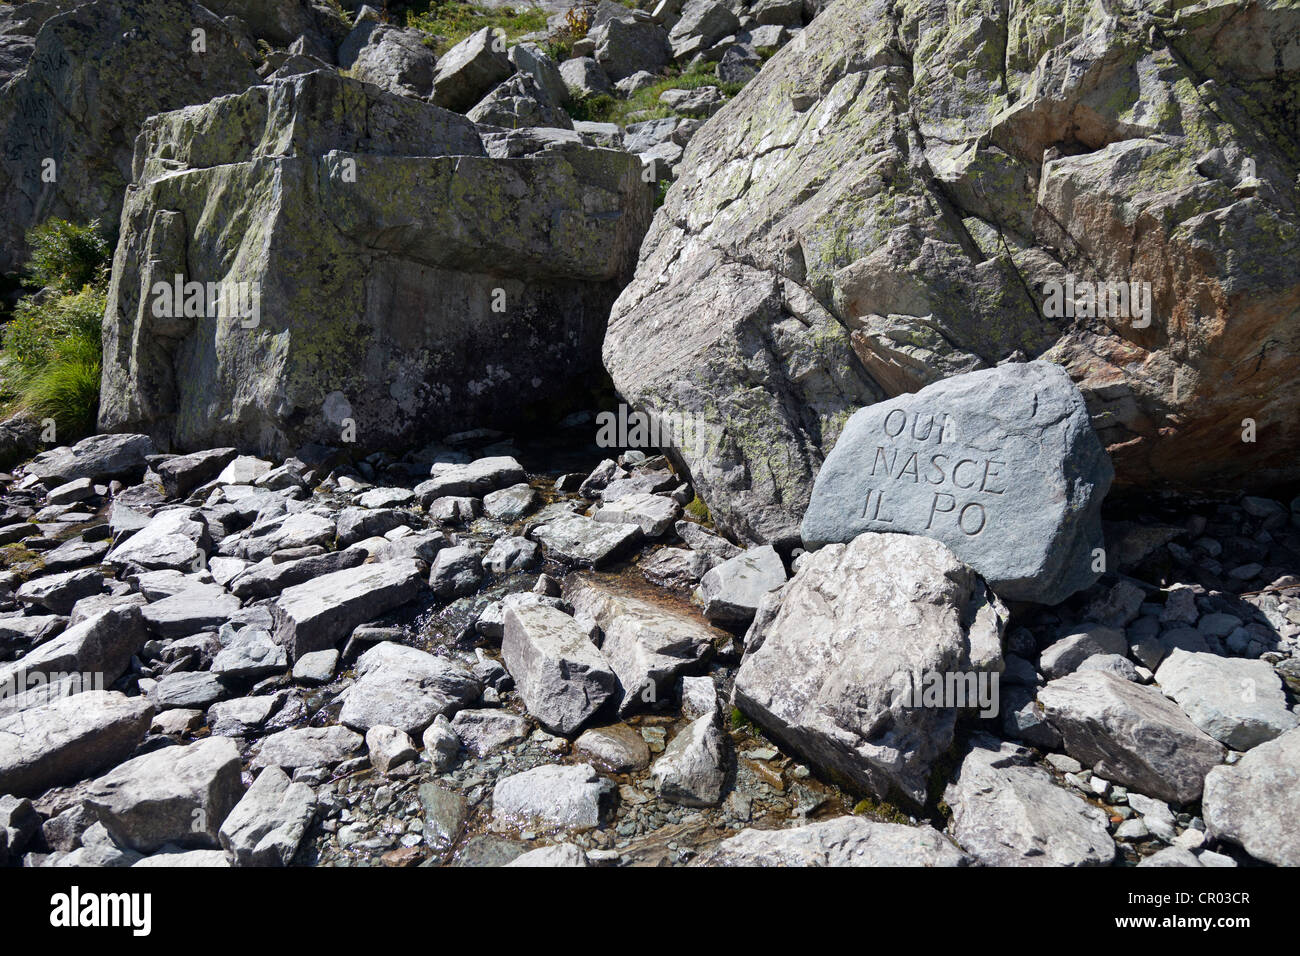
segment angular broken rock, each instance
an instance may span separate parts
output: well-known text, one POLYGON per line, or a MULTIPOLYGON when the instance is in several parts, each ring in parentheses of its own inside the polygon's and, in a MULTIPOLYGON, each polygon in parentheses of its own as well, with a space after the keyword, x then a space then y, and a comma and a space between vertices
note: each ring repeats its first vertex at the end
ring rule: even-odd
POLYGON ((423 578, 419 563, 409 558, 340 570, 285 589, 271 606, 277 642, 285 648, 292 662, 305 654, 334 647, 357 627, 415 598, 423 578))
POLYGON ((89 437, 70 447, 64 446, 41 453, 24 467, 28 474, 35 475, 48 485, 65 483, 80 478, 102 481, 115 478, 126 479, 138 478, 145 470, 147 457, 155 453, 153 441, 147 435, 133 434, 102 434, 89 437))
POLYGON ((586 854, 581 848, 569 843, 562 843, 529 851, 520 855, 505 865, 509 867, 543 867, 547 868, 588 867, 592 865, 586 854))
POLYGON ((460 710, 451 722, 452 729, 469 752, 479 758, 485 757, 504 747, 525 741, 533 726, 527 719, 506 711, 490 709, 460 710))
POLYGON ((439 471, 430 479, 417 486, 415 491, 427 507, 438 499, 446 496, 479 498, 498 489, 523 482, 527 479, 524 470, 515 459, 507 456, 497 456, 479 459, 471 463, 448 466, 439 471))
POLYGON ((944 793, 944 800, 952 810, 952 833, 956 841, 982 864, 992 866, 1093 866, 1110 864, 1115 854, 1115 844, 1107 828, 1107 813, 1054 782, 1049 772, 1031 764, 1029 753, 1020 748, 980 734, 944 793))
POLYGON ((1090 657, 1098 655, 1127 655, 1128 643, 1124 631, 1113 628, 1092 624, 1084 626, 1061 638, 1043 650, 1040 657, 1040 670, 1049 679, 1062 677, 1076 670, 1090 657))
POLYGON ((457 663, 402 644, 386 641, 374 646, 361 655, 356 664, 357 679, 346 691, 343 706, 339 713, 339 722, 363 731, 378 725, 392 726, 412 735, 420 734, 441 714, 448 714, 475 701, 482 691, 482 685, 470 672, 457 663))
POLYGON ((819 769, 881 798, 924 804, 931 768, 952 744, 960 699, 940 698, 947 706, 925 706, 922 692, 947 675, 962 675, 967 707, 977 707, 980 682, 992 687, 988 673, 1002 668, 1000 640, 1005 615, 977 575, 940 542, 914 536, 865 533, 847 545, 830 545, 803 558, 759 644, 753 632, 735 682, 734 703, 777 741, 819 769))
POLYGON ((650 762, 650 753, 646 741, 638 731, 624 723, 607 727, 593 728, 583 732, 574 742, 574 753, 613 773, 635 772, 646 768, 650 762))
POLYGON ((1235 765, 1215 767, 1206 775, 1202 806, 1204 819, 1209 833, 1218 839, 1239 845, 1254 858, 1279 866, 1300 866, 1300 828, 1295 825, 1300 812, 1300 731, 1299 727, 1256 747, 1242 757, 1235 765))
POLYGON ((856 816, 842 816, 829 820, 781 830, 748 829, 723 841, 691 862, 693 866, 764 867, 953 867, 970 865, 972 860, 934 827, 877 822, 856 816))
POLYGON ((220 475, 227 465, 237 457, 237 450, 233 448, 218 448, 170 458, 156 465, 154 469, 162 484, 164 492, 168 498, 185 498, 195 489, 220 475))
POLYGON ((726 739, 718 726, 714 715, 710 714, 696 719, 676 734, 651 768, 651 776, 661 797, 669 802, 698 807, 716 806, 721 802, 726 771, 726 739))
POLYGON ((254 768, 276 766, 289 770, 300 768, 327 768, 350 758, 360 750, 364 742, 362 736, 342 726, 292 728, 281 731, 264 739, 251 763, 254 768))
POLYGON ((356 567, 365 562, 366 553, 360 548, 347 548, 342 550, 280 563, 265 561, 251 566, 230 580, 228 586, 231 592, 243 599, 271 597, 279 594, 289 587, 309 581, 337 571, 356 567))
POLYGON ((88 785, 84 800, 118 845, 149 854, 167 844, 190 848, 218 848, 218 829, 245 792, 240 777, 240 756, 237 747, 228 738, 209 738, 187 745, 169 746, 127 761, 88 785))
POLYGON ((1288 707, 1286 693, 1278 673, 1266 661, 1224 657, 1205 652, 1190 652, 1175 648, 1161 663, 1156 673, 1156 680, 1163 692, 1179 704, 1194 724, 1210 736, 1234 750, 1243 751, 1275 738, 1297 726, 1298 718, 1288 707))
POLYGON ((494 788, 492 802, 493 818, 499 825, 569 830, 589 829, 598 826, 609 816, 616 787, 613 782, 600 776, 590 764, 545 765, 501 779, 494 788))
POLYGON ((764 595, 786 582, 786 571, 780 556, 772 546, 763 546, 749 549, 711 569, 701 579, 699 591, 706 618, 716 623, 746 626, 752 620, 764 595))
POLYGON ((105 686, 112 684, 127 668, 133 655, 139 651, 148 639, 140 611, 135 605, 111 608, 65 630, 56 637, 39 646, 17 661, 0 665, 0 688, 21 675, 51 675, 73 673, 85 675, 105 686))
POLYGON ((608 661, 574 618, 554 608, 542 605, 509 606, 505 612, 501 656, 529 713, 553 733, 572 734, 618 690, 618 680, 608 661))
POLYGON ((566 595, 577 619, 594 623, 605 633, 599 653, 605 657, 623 687, 618 711, 622 717, 671 697, 672 686, 679 675, 703 661, 714 645, 726 639, 726 632, 715 629, 690 613, 643 600, 594 578, 580 576, 570 580, 566 595))
POLYGON ((0 793, 35 796, 52 787, 75 782, 115 764, 129 755, 150 730, 154 707, 142 697, 129 698, 117 692, 88 691, 71 697, 60 697, 42 706, 34 707, 0 719, 0 793))
POLYGON ((549 552, 562 559, 586 567, 598 567, 623 556, 643 538, 640 526, 630 523, 606 523, 579 515, 556 518, 533 528, 529 533, 531 537, 542 544, 549 552))
POLYGON ((290 863, 315 815, 317 797, 306 783, 293 783, 280 768, 272 766, 263 770, 223 822, 219 830, 220 843, 235 866, 286 866, 290 863))
POLYGON ((1179 707, 1154 688, 1133 683, 1105 671, 1081 671, 1050 682, 1038 693, 1049 723, 1063 738, 1065 751, 1104 778, 1141 793, 1182 805, 1200 798, 1206 773, 1221 762, 1225 752, 1222 746, 1194 725, 1179 707))
POLYGON ((393 769, 416 759, 417 755, 414 743, 408 734, 397 728, 385 725, 373 725, 367 731, 365 737, 369 758, 372 766, 381 773, 387 774, 393 769))
POLYGON ((1092 550, 1103 546, 1099 509, 1113 477, 1112 465, 1093 428, 1081 393, 1061 367, 1042 361, 1010 364, 945 379, 918 391, 861 409, 851 417, 818 474, 801 530, 806 548, 850 540, 863 531, 890 531, 929 536, 945 543, 1003 598, 1055 604, 1097 580, 1092 550))
POLYGON ((671 499, 662 495, 640 492, 622 496, 601 506, 594 515, 595 520, 619 524, 636 524, 647 538, 657 538, 666 533, 681 516, 681 507, 671 499))
POLYGON ((515 72, 504 49, 497 49, 497 39, 492 29, 485 27, 454 46, 443 55, 437 65, 433 83, 432 101, 439 106, 459 112, 466 112, 491 89, 515 72))
POLYGON ((103 588, 103 575, 93 567, 54 574, 48 574, 33 579, 20 586, 15 594, 18 601, 25 605, 42 607, 56 614, 67 615, 81 598, 99 594, 103 588))

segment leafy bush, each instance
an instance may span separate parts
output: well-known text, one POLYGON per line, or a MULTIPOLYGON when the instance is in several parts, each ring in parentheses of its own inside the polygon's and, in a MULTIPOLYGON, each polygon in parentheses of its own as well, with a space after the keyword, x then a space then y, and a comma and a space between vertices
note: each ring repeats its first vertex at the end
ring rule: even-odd
POLYGON ((51 219, 28 231, 26 238, 31 251, 26 271, 29 277, 29 284, 39 287, 51 286, 63 292, 74 292, 89 284, 103 281, 111 255, 111 248, 101 234, 98 220, 82 227, 60 219, 51 219))
POLYGON ((38 419, 54 419, 61 442, 93 432, 97 413, 102 362, 101 330, 106 304, 108 245, 97 233, 97 224, 79 226, 59 220, 50 220, 27 234, 32 251, 27 270, 27 284, 42 287, 40 292, 21 298, 0 336, 0 397, 9 412, 22 411, 38 419))

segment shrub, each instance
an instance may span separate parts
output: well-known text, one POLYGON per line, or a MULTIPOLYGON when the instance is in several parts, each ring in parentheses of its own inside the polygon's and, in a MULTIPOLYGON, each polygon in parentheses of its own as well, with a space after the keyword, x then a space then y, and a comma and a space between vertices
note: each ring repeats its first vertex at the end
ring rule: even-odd
POLYGON ((29 277, 29 285, 40 287, 50 286, 63 292, 74 292, 89 284, 103 281, 111 255, 109 244, 100 234, 98 220, 82 227, 60 219, 51 219, 28 231, 26 238, 31 251, 26 270, 29 277))

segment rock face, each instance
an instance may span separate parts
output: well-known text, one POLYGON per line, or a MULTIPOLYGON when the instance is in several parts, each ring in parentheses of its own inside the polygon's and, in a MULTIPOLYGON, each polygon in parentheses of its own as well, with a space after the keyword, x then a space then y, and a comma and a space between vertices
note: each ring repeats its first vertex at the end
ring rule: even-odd
POLYGON ((1164 801, 1181 804, 1199 799, 1206 773, 1221 762, 1225 750, 1190 721, 1178 706, 1151 687, 1135 684, 1105 671, 1079 671, 1051 682, 1038 694, 1050 724, 1062 735, 1066 752, 1104 778, 1164 801))
POLYGON ((564 392, 595 366, 607 311, 630 267, 651 215, 652 189, 641 181, 639 162, 627 153, 573 144, 509 158, 490 158, 474 123, 441 108, 323 71, 283 78, 191 109, 153 116, 144 127, 126 200, 109 296, 100 418, 101 429, 146 431, 164 448, 184 449, 229 445, 281 456, 312 440, 335 445, 342 439, 369 448, 409 445, 435 437, 429 430, 492 424, 527 404, 564 392), (178 311, 165 287, 179 276, 229 293, 213 306, 178 311))
POLYGON ((1079 386, 1122 483, 1206 484, 1231 476, 1262 482, 1300 473, 1293 451, 1300 439, 1299 396, 1282 386, 1300 371, 1297 256, 1300 218, 1292 197, 1296 175, 1295 131, 1270 128, 1270 142, 1257 144, 1258 119, 1295 96, 1296 74, 1284 56, 1300 14, 1287 4, 1221 5, 1153 15, 1141 7, 1045 0, 967 10, 954 19, 947 4, 837 0, 764 66, 759 76, 691 139, 677 180, 653 224, 636 277, 615 305, 603 353, 618 392, 642 411, 700 419, 703 438, 675 450, 721 529, 760 542, 794 537, 820 463, 854 409, 955 374, 1040 356, 1064 366, 1079 386), (1088 314, 1097 282, 1114 283, 1117 309, 1088 314), (1136 304, 1119 302, 1118 285, 1143 281, 1136 304), (1255 421, 1258 440, 1242 442, 1245 418, 1255 421), (1259 247, 1249 263, 1233 251, 1259 247))
POLYGON ((1202 805, 1207 828, 1212 835, 1239 845, 1256 858, 1280 866, 1300 866, 1300 832, 1294 824, 1300 809, 1300 729, 1295 729, 1250 751, 1236 765, 1213 768, 1206 778, 1202 805))
POLYGON ((817 476, 801 532, 806 548, 851 540, 864 530, 921 534, 940 540, 980 574, 1004 598, 1055 604, 1098 579, 1092 551, 1103 543, 1099 509, 1114 472, 1092 428, 1082 396, 1062 368, 1044 362, 1031 362, 961 375, 854 413, 817 476))
POLYGON ((130 174, 132 144, 146 119, 155 114, 244 89, 258 81, 251 53, 251 40, 198 3, 187 0, 158 0, 147 5, 95 0, 50 18, 39 30, 26 70, 0 93, 0 128, 6 148, 0 160, 0 193, 4 198, 4 214, 0 216, 0 273, 14 269, 23 258, 25 230, 53 216, 81 222, 99 219, 109 232, 116 226, 130 174), (200 55, 192 50, 192 29, 204 30, 207 50, 200 55), (56 164, 53 183, 42 176, 47 158, 56 164))
POLYGON ((716 848, 701 855, 695 864, 701 866, 870 867, 967 866, 972 860, 942 834, 928 826, 914 827, 873 821, 858 817, 846 816, 784 830, 747 830, 720 843, 716 848))
POLYGON ((939 542, 917 537, 866 533, 847 545, 830 545, 802 559, 797 573, 782 591, 779 610, 766 622, 762 611, 747 638, 747 653, 736 677, 734 703, 778 741, 827 774, 883 798, 925 803, 930 766, 951 745, 958 711, 954 706, 926 706, 921 691, 938 676, 967 673, 978 683, 978 672, 1001 670, 1001 613, 976 575, 939 542))

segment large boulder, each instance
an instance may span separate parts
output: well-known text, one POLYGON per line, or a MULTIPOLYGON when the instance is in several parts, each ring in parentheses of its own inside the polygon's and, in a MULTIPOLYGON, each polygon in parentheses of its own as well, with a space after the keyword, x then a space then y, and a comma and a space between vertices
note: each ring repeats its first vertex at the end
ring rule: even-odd
POLYGON ((152 117, 145 126, 125 207, 109 293, 100 421, 103 430, 138 429, 173 450, 228 445, 282 457, 308 442, 371 448, 408 446, 454 429, 502 422, 526 405, 564 393, 594 369, 609 305, 627 276, 650 216, 653 197, 634 156, 574 143, 548 150, 544 140, 513 158, 490 158, 473 123, 447 110, 324 71, 283 78, 198 107, 152 117), (185 282, 212 283, 212 303, 197 295, 177 316, 176 276, 185 282))
POLYGON ((1232 477, 1262 483, 1300 474, 1300 395, 1285 386, 1300 372, 1300 214, 1291 198, 1298 170, 1296 128, 1261 119, 1286 113, 1300 84, 1292 59, 1300 9, 1279 0, 1151 15, 1145 6, 1043 0, 952 12, 950 4, 838 0, 770 60, 755 79, 697 132, 646 241, 636 277, 615 305, 603 354, 617 390, 641 411, 701 420, 705 436, 672 449, 722 530, 759 542, 795 537, 817 469, 855 408, 959 373, 1037 357, 1063 365, 1080 387, 1121 483, 1207 485, 1232 477), (1094 282, 1112 282, 1119 313, 1120 283, 1148 282, 1124 315, 1090 316, 1063 305, 1067 292, 1083 306, 1095 300, 1094 282), (1243 420, 1253 422, 1255 441, 1243 441, 1243 420))
POLYGON ((0 193, 4 198, 0 226, 0 273, 14 269, 25 257, 24 231, 53 216, 83 223, 98 218, 108 232, 115 227, 130 178, 133 143, 145 120, 152 115, 245 89, 258 82, 251 39, 199 3, 188 0, 157 0, 148 4, 121 3, 117 0, 93 0, 56 14, 41 25, 25 69, 0 90, 0 193), (203 30, 205 51, 195 52, 193 30, 203 30))
POLYGON ((1108 672, 1088 669, 1051 681, 1038 694, 1048 722, 1063 738, 1065 751, 1101 776, 1137 792, 1179 805, 1199 799, 1206 774, 1223 760, 1225 749, 1203 732, 1174 704, 1153 687, 1137 684, 1108 672))
POLYGON ((1055 604, 1093 583, 1100 575, 1093 551, 1103 545, 1100 508, 1114 471, 1092 428, 1082 396, 1062 368, 1043 362, 1031 362, 960 375, 859 411, 850 419, 817 476, 801 532, 806 547, 849 541, 864 531, 889 531, 927 535, 945 543, 1005 598, 1055 604))
POLYGON ((996 674, 1002 668, 1001 637, 1005 615, 977 575, 940 542, 918 537, 866 533, 848 544, 830 545, 801 559, 798 572, 781 593, 779 610, 762 609, 746 639, 746 654, 735 680, 734 703, 776 740, 823 773, 860 791, 914 805, 926 803, 931 768, 952 746, 960 705, 996 708, 996 674), (967 697, 934 693, 936 686, 948 687, 950 674, 967 697))

